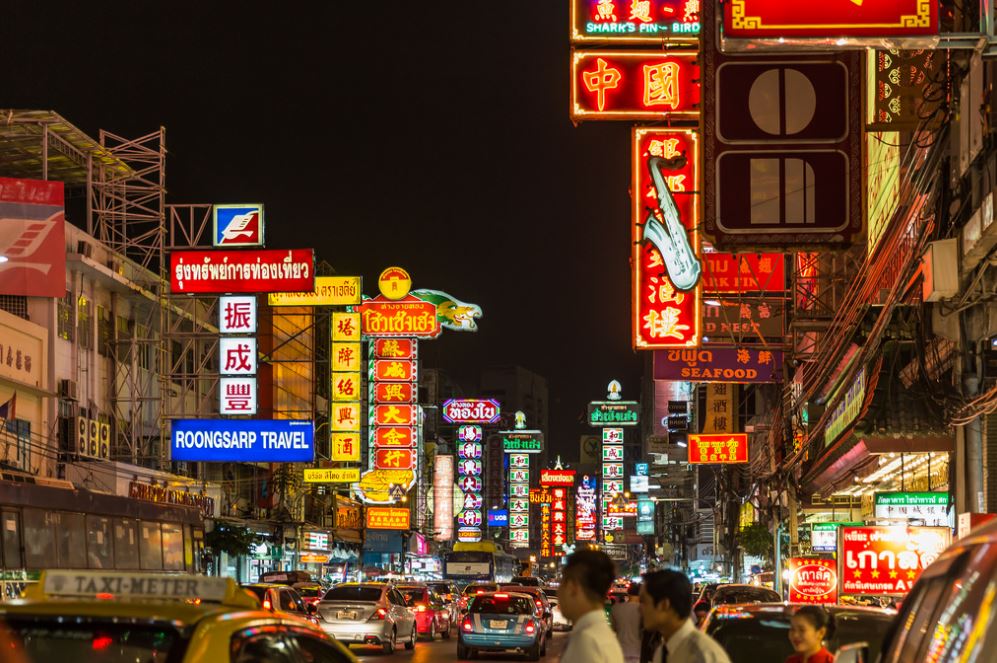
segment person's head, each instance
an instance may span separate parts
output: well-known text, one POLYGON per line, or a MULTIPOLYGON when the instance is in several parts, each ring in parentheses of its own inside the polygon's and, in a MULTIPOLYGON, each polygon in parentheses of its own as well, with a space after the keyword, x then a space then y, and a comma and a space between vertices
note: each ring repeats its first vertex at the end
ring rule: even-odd
POLYGON ((640 597, 641 612, 645 629, 658 631, 667 637, 678 629, 690 616, 692 604, 691 583, 683 573, 672 570, 664 570, 645 574, 640 597))
POLYGON ((628 589, 627 593, 629 602, 639 602, 641 591, 641 587, 640 583, 631 583, 628 589))
POLYGON ((608 592, 616 575, 614 563, 604 552, 584 549, 569 556, 563 570, 561 584, 558 590, 558 596, 562 613, 569 619, 576 620, 593 610, 602 609, 608 592))
POLYGON ((825 641, 833 637, 835 629, 834 617, 822 607, 810 605, 799 608, 792 616, 789 633, 789 639, 796 652, 809 655, 819 651, 825 641))

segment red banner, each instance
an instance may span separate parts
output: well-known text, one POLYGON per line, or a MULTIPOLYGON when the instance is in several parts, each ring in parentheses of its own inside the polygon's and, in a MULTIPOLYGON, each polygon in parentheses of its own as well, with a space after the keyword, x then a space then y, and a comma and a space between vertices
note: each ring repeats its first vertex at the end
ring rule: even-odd
POLYGON ((7 259, 0 263, 0 293, 11 295, 64 298, 66 292, 66 260, 64 204, 64 186, 62 182, 24 179, 0 178, 0 255, 7 259))
POLYGON ((704 253, 703 290, 708 293, 775 292, 782 292, 786 290, 785 265, 784 255, 778 253, 752 254, 704 253))
POLYGON ((379 448, 375 450, 375 456, 374 465, 375 469, 405 470, 415 468, 415 453, 413 449, 409 448, 379 448))
POLYGON ((398 339, 376 339, 374 342, 374 357, 380 359, 413 359, 415 355, 415 343, 414 339, 400 338, 398 339))
POLYGON ((409 403, 413 402, 415 393, 412 383, 394 382, 387 383, 381 382, 374 383, 375 391, 375 403, 409 403))
POLYGON ((688 463, 693 464, 721 464, 748 463, 748 436, 744 433, 732 433, 730 434, 689 434, 688 439, 688 463))
POLYGON ((609 51, 579 50, 572 53, 571 116, 575 119, 630 120, 643 119, 661 121, 666 118, 678 118, 693 119, 698 117, 700 97, 698 53, 694 51, 609 51))
POLYGON ((640 349, 688 348, 698 346, 701 338, 700 319, 701 265, 699 245, 699 135, 692 129, 652 129, 636 128, 633 133, 632 198, 632 282, 634 347, 640 349))
POLYGON ((834 604, 838 601, 838 578, 835 560, 815 558, 792 558, 788 560, 789 581, 789 603, 834 604))
POLYGON ((266 250, 181 250, 171 252, 171 290, 174 294, 183 293, 221 294, 230 293, 309 292, 314 291, 314 257, 312 249, 266 250))
POLYGON ((540 469, 540 482, 541 486, 573 486, 576 472, 572 470, 540 469))
POLYGON ((404 404, 375 405, 375 423, 379 426, 410 426, 416 424, 416 405, 404 404))
POLYGON ((853 36, 900 36, 929 35, 938 33, 938 2, 934 0, 825 0, 818 2, 789 2, 785 0, 731 0, 725 4, 724 19, 724 35, 730 38, 769 38, 822 37, 845 38, 853 36))
POLYGON ((380 426, 375 428, 374 443, 376 448, 385 447, 410 447, 415 445, 416 441, 415 429, 410 427, 390 426, 386 427, 380 426))
POLYGON ((375 376, 375 380, 382 382, 413 382, 415 379, 416 362, 409 360, 375 360, 374 364, 375 376))
POLYGON ((430 339, 438 337, 443 330, 437 316, 437 306, 409 295, 403 299, 395 301, 387 299, 382 296, 364 301, 360 307, 362 332, 365 337, 409 337, 430 339))
POLYGON ((380 507, 368 506, 366 510, 366 527, 370 529, 403 530, 408 530, 410 527, 410 510, 403 508, 380 507))
POLYGON ((902 526, 841 527, 841 593, 853 595, 906 595, 923 570, 933 562, 950 543, 951 533, 950 528, 902 526))

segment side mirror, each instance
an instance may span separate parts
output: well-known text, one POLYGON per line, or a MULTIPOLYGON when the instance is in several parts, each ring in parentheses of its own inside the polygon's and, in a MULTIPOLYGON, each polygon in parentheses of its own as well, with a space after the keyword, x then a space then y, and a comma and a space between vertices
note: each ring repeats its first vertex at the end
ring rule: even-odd
POLYGON ((869 663, 869 644, 865 642, 858 642, 844 645, 836 651, 834 659, 835 663, 869 663))

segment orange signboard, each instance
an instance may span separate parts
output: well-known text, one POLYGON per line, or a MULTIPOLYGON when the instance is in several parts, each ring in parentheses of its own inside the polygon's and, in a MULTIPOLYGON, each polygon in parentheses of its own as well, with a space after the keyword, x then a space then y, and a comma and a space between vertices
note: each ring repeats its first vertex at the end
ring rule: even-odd
POLYGON ((403 530, 408 530, 410 527, 410 510, 403 508, 380 507, 368 506, 366 510, 366 527, 370 529, 403 530))
POLYGON ((946 527, 897 526, 883 526, 842 527, 840 553, 841 594, 858 595, 906 595, 923 570, 933 562, 949 544, 951 539, 951 530, 946 527))
POLYGON ((416 414, 414 405, 406 404, 388 404, 384 405, 375 405, 375 423, 379 426, 408 426, 416 424, 416 414))
POLYGON ((415 469, 415 453, 413 449, 409 448, 375 448, 374 469, 415 469))
POLYGON ((374 342, 374 357, 381 359, 410 359, 414 358, 415 352, 415 343, 414 339, 403 338, 399 339, 376 339, 374 342))
POLYGON ((792 558, 788 560, 789 580, 789 603, 833 604, 837 602, 838 586, 837 564, 835 560, 815 558, 792 558))
POLYGON ((376 448, 385 447, 408 447, 413 446, 416 442, 415 429, 410 427, 396 426, 385 427, 381 426, 375 428, 375 433, 374 442, 376 448))
POLYGON ((437 306, 409 295, 400 300, 392 301, 380 296, 365 301, 360 307, 362 334, 367 337, 408 337, 432 339, 438 337, 443 330, 437 316, 437 306))
POLYGON ((411 383, 387 383, 377 382, 374 386, 374 399, 376 403, 411 403, 414 399, 415 392, 411 383))
POLYGON ((388 382, 392 381, 403 382, 412 382, 415 378, 415 362, 410 360, 375 360, 374 364, 375 380, 381 382, 388 382))
POLYGON ((731 433, 729 434, 689 434, 688 439, 688 463, 693 464, 721 464, 748 463, 748 436, 744 433, 731 433))

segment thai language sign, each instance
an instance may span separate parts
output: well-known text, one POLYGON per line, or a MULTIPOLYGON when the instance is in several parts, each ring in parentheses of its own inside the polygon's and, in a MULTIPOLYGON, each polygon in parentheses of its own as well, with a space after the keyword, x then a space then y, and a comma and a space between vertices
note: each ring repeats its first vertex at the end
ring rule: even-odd
POLYGON ((744 433, 730 433, 728 434, 690 434, 688 440, 688 463, 693 464, 721 464, 748 463, 748 436, 744 433))
POLYGON ((945 492, 885 492, 875 494, 875 518, 880 519, 893 519, 916 520, 927 526, 949 526, 948 510, 949 504, 949 494, 945 492))
POLYGON ((539 431, 517 431, 515 432, 503 432, 502 437, 503 449, 505 453, 522 453, 526 454, 541 453, 543 444, 542 433, 539 431))
POLYGON ((702 326, 704 343, 715 344, 734 344, 749 343, 758 344, 767 342, 780 343, 784 342, 785 301, 777 299, 748 299, 740 298, 707 300, 703 310, 702 326))
POLYGON ((273 306, 339 306, 358 305, 361 301, 361 276, 321 276, 315 278, 315 285, 313 290, 308 292, 289 292, 269 293, 268 298, 268 305, 273 306))
POLYGON ((630 120, 644 119, 658 121, 669 117, 677 119, 691 119, 698 117, 700 96, 698 54, 694 51, 603 51, 579 50, 572 53, 571 115, 573 119, 630 120))
POLYGON ((408 337, 429 339, 438 337, 443 330, 437 316, 437 306, 410 295, 399 300, 390 300, 382 296, 364 301, 360 307, 362 334, 367 337, 408 337))
POLYGON ((808 558, 790 558, 787 564, 789 575, 788 583, 789 587, 789 603, 835 604, 837 600, 838 581, 836 563, 833 559, 808 558))
POLYGON ((634 426, 638 424, 640 406, 638 402, 632 401, 600 401, 588 403, 588 422, 591 427, 603 427, 608 425, 619 426, 634 426))
POLYGON ((314 257, 312 249, 261 250, 190 250, 172 251, 170 258, 171 291, 175 294, 187 293, 196 294, 246 293, 297 292, 313 291, 314 286, 314 257))
POLYGON ((859 371, 854 380, 835 408, 825 429, 824 436, 825 445, 829 445, 837 439, 844 431, 860 414, 865 398, 866 377, 864 368, 859 371))
POLYGON ((669 350, 655 351, 653 361, 654 380, 746 383, 761 382, 780 382, 782 378, 783 353, 779 350, 773 349, 738 347, 718 347, 709 349, 669 350))
POLYGON ((308 468, 304 470, 303 479, 305 483, 355 483, 360 481, 360 468, 322 468, 320 469, 308 468))
POLYGON ((540 474, 540 482, 541 486, 565 486, 570 487, 574 485, 576 471, 572 470, 541 469, 540 474))
POLYGON ((922 571, 932 563, 950 543, 951 533, 949 528, 933 527, 880 526, 841 527, 840 567, 841 593, 856 595, 906 595, 922 571))
POLYGON ((314 458, 313 424, 311 420, 193 419, 173 420, 171 427, 171 461, 220 462, 312 462, 314 458))
POLYGON ((366 527, 370 529, 397 530, 408 530, 410 526, 410 511, 406 508, 378 507, 368 506, 366 510, 366 527))
POLYGON ((498 421, 500 414, 500 404, 494 399, 480 399, 463 398, 459 399, 450 399, 443 403, 441 413, 444 420, 451 423, 489 424, 498 421))

